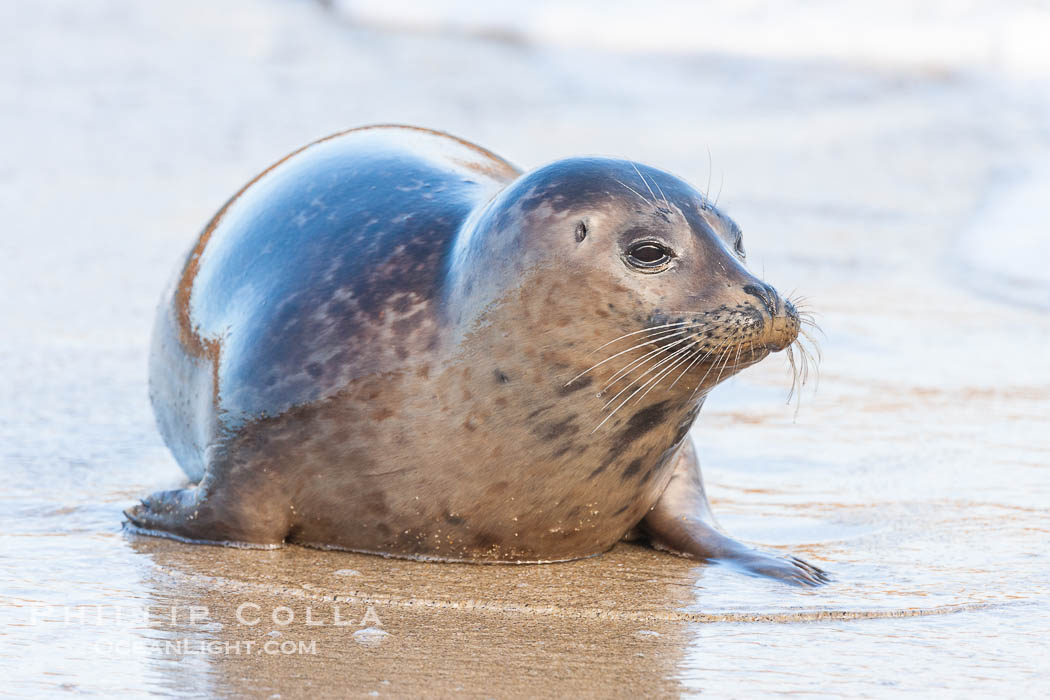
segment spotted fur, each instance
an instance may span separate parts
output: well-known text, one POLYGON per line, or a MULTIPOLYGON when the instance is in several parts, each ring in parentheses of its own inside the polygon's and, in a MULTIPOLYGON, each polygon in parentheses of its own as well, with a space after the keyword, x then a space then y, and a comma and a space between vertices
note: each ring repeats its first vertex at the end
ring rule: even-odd
POLYGON ((259 176, 223 207, 201 235, 160 305, 151 360, 151 396, 162 436, 196 487, 154 495, 127 515, 140 530, 197 541, 274 545, 290 542, 399 556, 474 561, 553 561, 593 555, 610 547, 657 505, 670 480, 703 397, 715 383, 793 341, 799 327, 793 308, 747 271, 733 247, 740 230, 693 188, 667 173, 623 160, 568 159, 525 174, 485 150, 443 134, 403 126, 354 130, 303 148, 259 176), (682 367, 679 383, 669 373, 644 394, 610 414, 607 397, 634 379, 627 362, 682 367), (675 247, 673 266, 660 274, 641 274, 624 262, 623 248, 646 236, 675 247), (602 365, 601 355, 626 347, 617 337, 653 338, 662 326, 675 330, 602 365))

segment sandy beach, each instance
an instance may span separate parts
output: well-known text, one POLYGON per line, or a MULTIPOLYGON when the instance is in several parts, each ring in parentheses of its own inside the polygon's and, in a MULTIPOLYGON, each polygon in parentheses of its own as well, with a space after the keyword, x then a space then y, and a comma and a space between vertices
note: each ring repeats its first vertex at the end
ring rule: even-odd
POLYGON ((693 696, 885 697, 900 694, 1030 697, 1050 691, 1043 640, 1050 625, 1050 367, 1045 360, 1050 331, 1050 59, 1040 45, 1050 12, 1025 4, 972 3, 966 11, 911 13, 899 2, 845 14, 805 3, 764 16, 759 5, 664 5, 639 18, 626 3, 499 5, 471 16, 455 1, 420 10, 395 2, 48 2, 13 3, 0 10, 1 139, 0 200, 8 222, 0 242, 0 478, 0 674, 13 697, 41 697, 73 692, 113 697, 693 696), (784 291, 805 294, 823 329, 820 377, 788 405, 791 376, 784 357, 774 356, 716 389, 693 430, 714 510, 730 534, 804 556, 835 574, 829 586, 805 590, 627 544, 589 560, 544 566, 432 564, 294 547, 265 551, 193 546, 125 533, 121 511, 149 492, 181 485, 184 478, 156 432, 147 394, 146 365, 154 307, 177 262, 214 211, 245 182, 284 154, 325 134, 368 123, 416 123, 473 140, 527 170, 565 156, 595 154, 633 158, 712 190, 744 231, 751 269, 784 291))

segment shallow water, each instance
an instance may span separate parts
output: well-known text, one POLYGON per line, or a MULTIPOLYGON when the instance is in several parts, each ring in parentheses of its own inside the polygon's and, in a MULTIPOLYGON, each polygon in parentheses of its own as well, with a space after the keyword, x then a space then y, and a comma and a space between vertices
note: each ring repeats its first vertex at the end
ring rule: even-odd
POLYGON ((0 315, 9 340, 0 347, 0 471, 0 673, 10 694, 29 696, 72 690, 102 695, 228 695, 684 693, 879 696, 894 692, 1030 695, 1049 689, 1043 639, 1050 624, 1050 439, 1050 368, 1043 358, 1050 335, 1046 171, 1050 137, 1045 76, 962 60, 875 65, 848 57, 615 52, 598 40, 581 47, 542 43, 543 31, 513 40, 377 28, 308 3, 146 4, 114 1, 91 4, 44 2, 4 10, 0 37, 19 60, 0 64, 7 93, 0 123, 8 157, 0 167, 0 201, 9 218, 0 243, 0 315), (563 156, 595 152, 635 157, 706 185, 710 146, 722 203, 743 227, 752 266, 784 291, 805 293, 825 332, 819 387, 785 406, 789 374, 776 357, 723 385, 710 399, 694 432, 716 514, 730 533, 801 555, 835 573, 833 585, 805 591, 624 544, 600 558, 540 568, 421 564, 293 547, 271 552, 194 547, 121 533, 121 508, 182 478, 154 430, 144 382, 151 311, 173 264, 214 208, 254 173, 295 146, 348 125, 389 121, 418 122, 473 139, 527 168, 563 156))

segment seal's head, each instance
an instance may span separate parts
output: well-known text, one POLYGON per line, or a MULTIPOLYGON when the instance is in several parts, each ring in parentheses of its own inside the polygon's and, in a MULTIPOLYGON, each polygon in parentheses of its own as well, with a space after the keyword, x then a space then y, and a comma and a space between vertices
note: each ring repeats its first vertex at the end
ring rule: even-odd
POLYGON ((548 359, 566 386, 598 384, 613 410, 617 402, 636 395, 639 399, 658 386, 699 398, 720 380, 794 343, 800 331, 800 318, 795 306, 747 270, 741 229, 692 186, 663 171, 624 160, 581 158, 560 161, 522 176, 469 222, 457 244, 453 265, 453 294, 458 295, 461 320, 475 328, 495 305, 505 315, 507 305, 518 305, 529 319, 530 345, 539 337, 550 350, 548 359))

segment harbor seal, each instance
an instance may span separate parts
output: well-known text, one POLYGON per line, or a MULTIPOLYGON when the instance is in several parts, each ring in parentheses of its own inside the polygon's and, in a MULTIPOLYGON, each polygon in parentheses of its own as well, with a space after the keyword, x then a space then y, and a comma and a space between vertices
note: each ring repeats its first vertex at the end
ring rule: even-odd
POLYGON ((161 435, 193 485, 155 494, 126 511, 129 527, 143 533, 202 543, 269 547, 290 543, 418 559, 477 562, 555 562, 600 554, 631 532, 657 547, 802 584, 820 584, 827 574, 801 560, 752 549, 724 535, 713 525, 689 431, 708 391, 721 380, 796 342, 802 320, 794 306, 746 270, 740 229, 701 193, 668 173, 632 161, 603 158, 568 158, 525 174, 485 149, 443 133, 407 126, 378 126, 345 131, 298 150, 260 174, 224 205, 203 230, 163 297, 156 317, 150 360, 150 396, 161 435))

